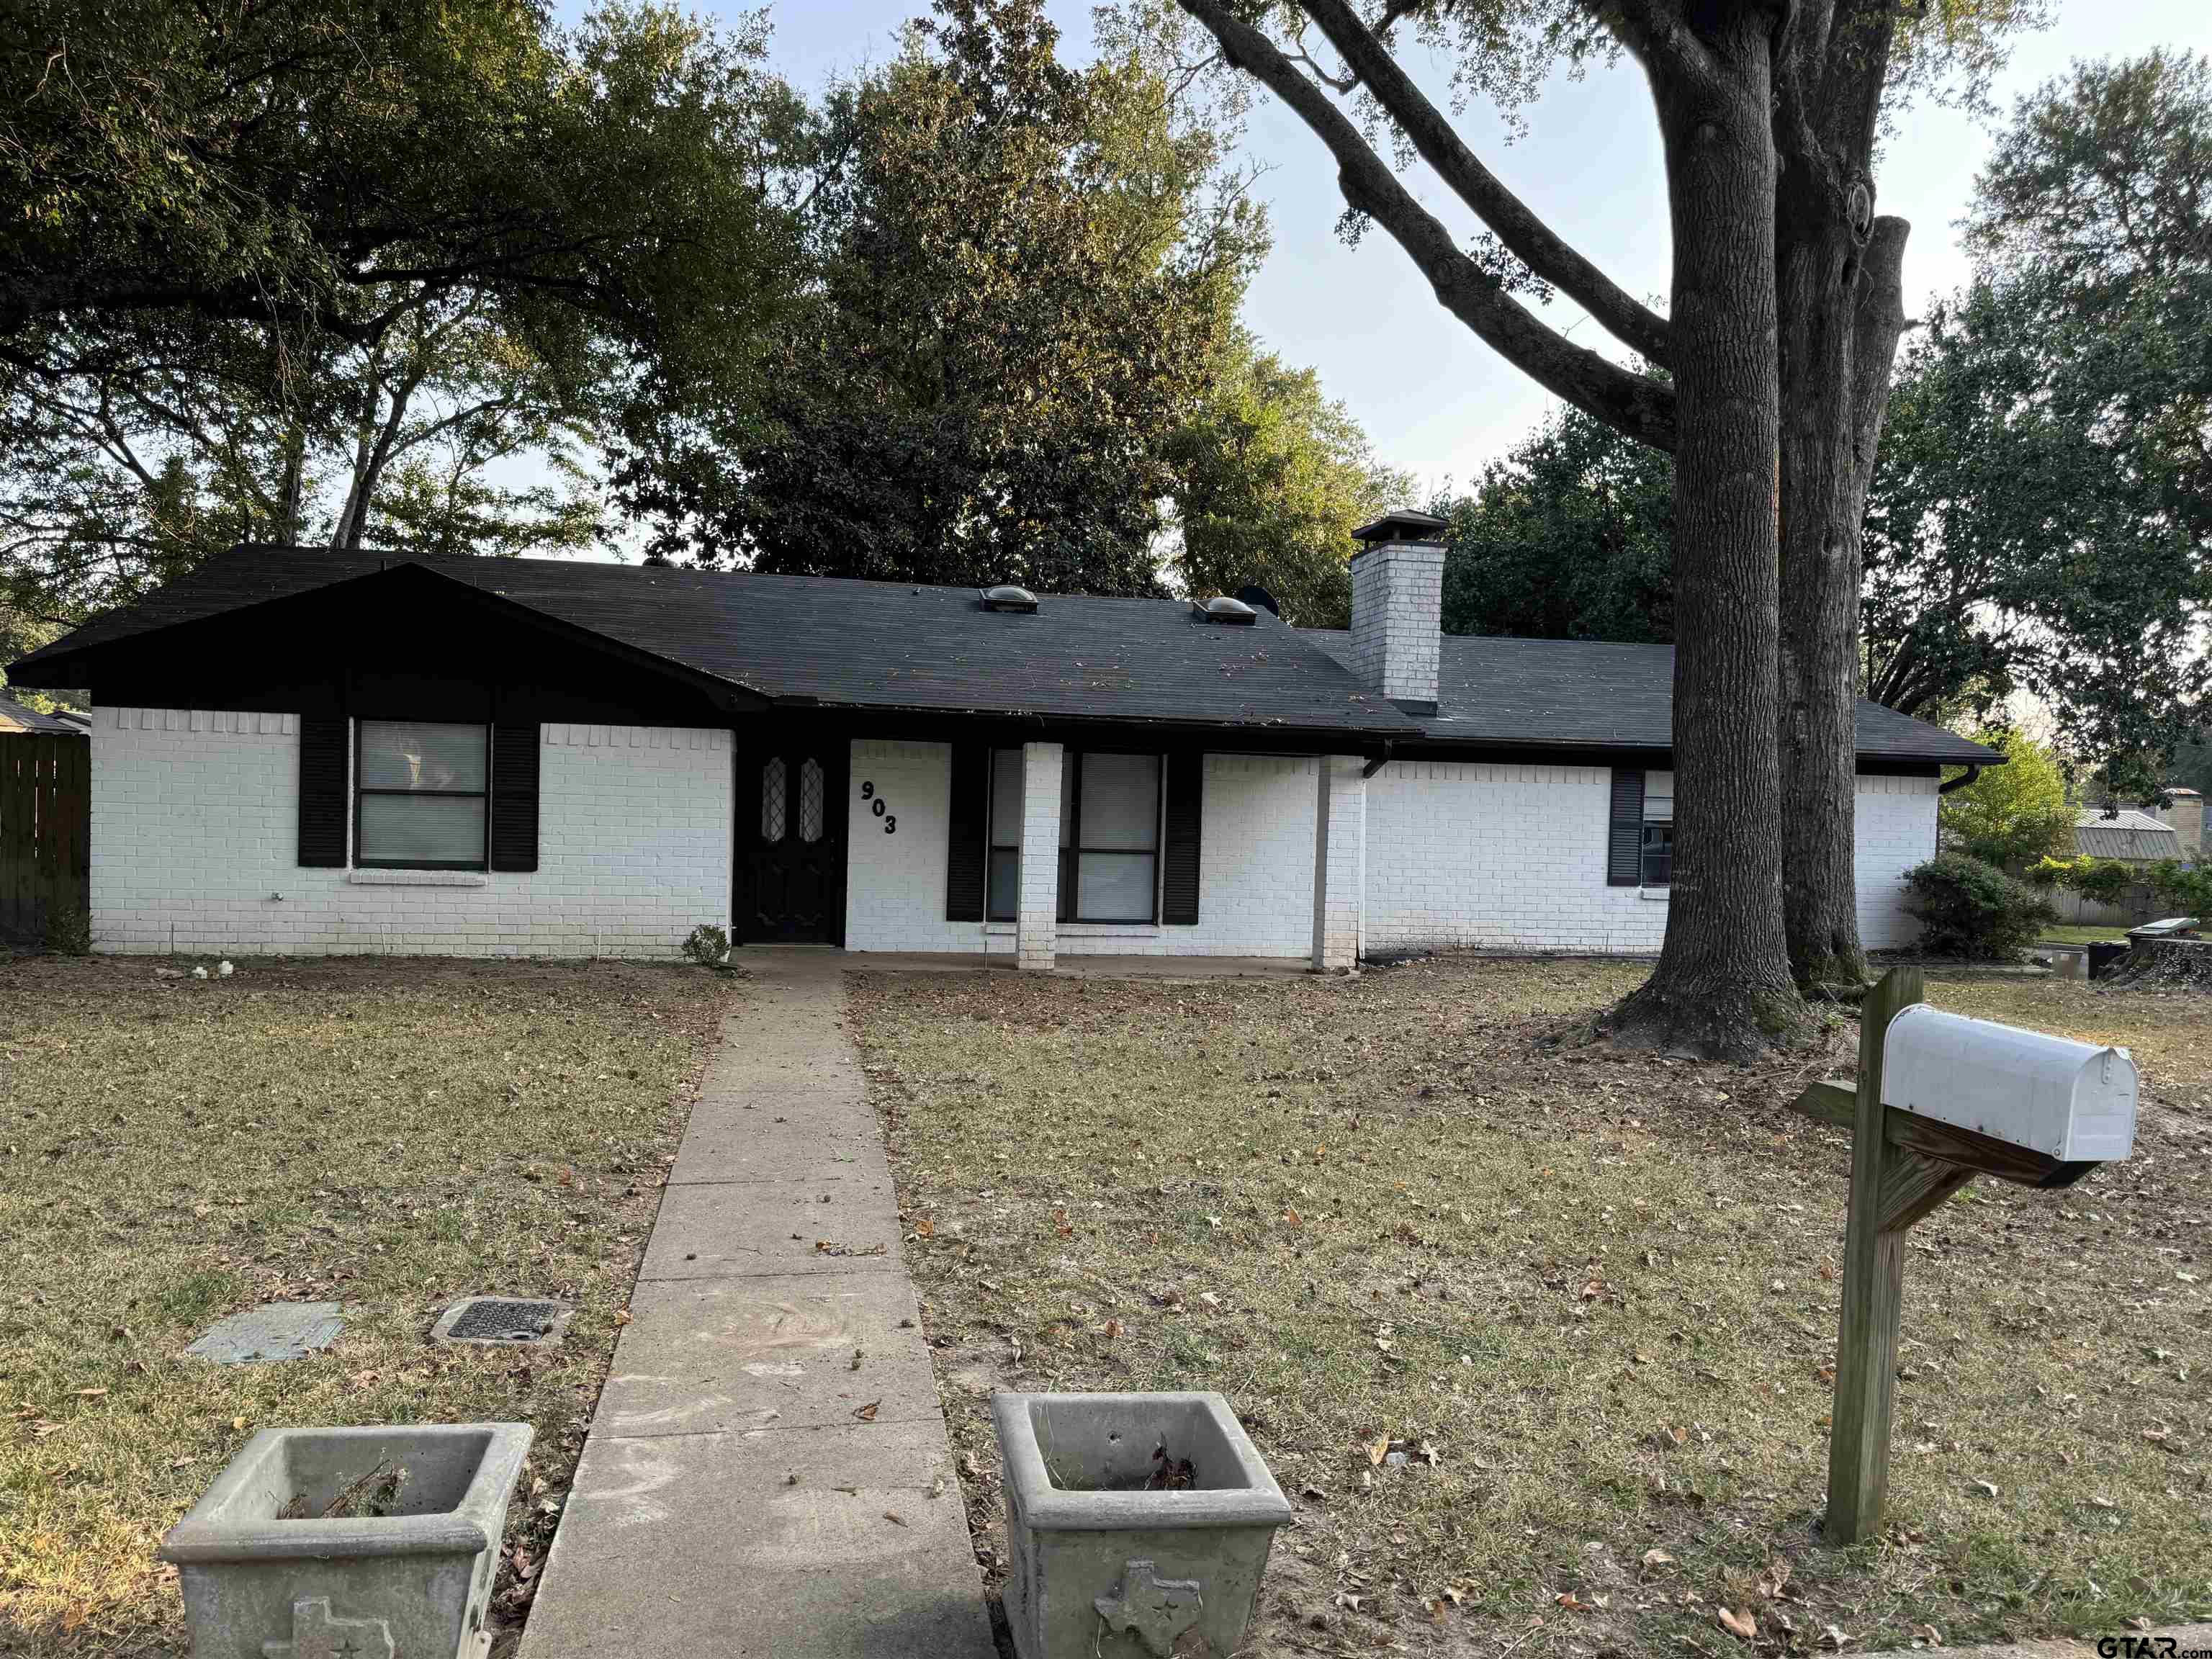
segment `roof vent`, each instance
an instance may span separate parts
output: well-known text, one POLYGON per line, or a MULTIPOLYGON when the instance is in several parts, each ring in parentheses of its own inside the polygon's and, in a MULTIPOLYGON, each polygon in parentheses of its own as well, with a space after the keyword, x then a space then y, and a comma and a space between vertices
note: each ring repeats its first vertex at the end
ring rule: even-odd
POLYGON ((986 611, 1019 613, 1035 613, 1038 608, 1038 600, 1034 593, 1018 586, 1001 584, 981 591, 981 607, 986 611))
POLYGON ((1202 619, 1209 623, 1236 625, 1254 625, 1257 612, 1253 606, 1239 599, 1225 596, 1215 596, 1197 608, 1202 619))

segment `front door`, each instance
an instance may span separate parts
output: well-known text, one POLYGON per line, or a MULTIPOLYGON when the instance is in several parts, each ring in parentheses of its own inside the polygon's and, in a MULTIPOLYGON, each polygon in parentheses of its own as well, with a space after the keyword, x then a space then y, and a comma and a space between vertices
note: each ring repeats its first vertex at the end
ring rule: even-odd
POLYGON ((732 918, 739 941, 842 943, 847 802, 847 747, 843 744, 794 743, 738 751, 736 842, 738 851, 732 918))

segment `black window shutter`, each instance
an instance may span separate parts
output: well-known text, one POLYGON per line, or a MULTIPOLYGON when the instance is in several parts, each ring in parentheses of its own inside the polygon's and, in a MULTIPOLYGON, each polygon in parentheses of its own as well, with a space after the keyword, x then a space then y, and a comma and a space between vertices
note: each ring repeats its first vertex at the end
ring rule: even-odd
POLYGON ((490 870, 501 872, 534 872, 538 866, 541 732, 535 721, 500 723, 492 729, 490 870))
POLYGON ((950 921, 980 921, 984 920, 989 773, 988 750, 981 744, 961 743, 952 745, 945 917, 950 921))
POLYGON ((1168 925, 1194 925, 1199 920, 1202 808, 1203 755, 1197 751, 1177 751, 1167 757, 1161 918, 1168 925))
POLYGON ((1607 885, 1639 885, 1641 878, 1641 842, 1644 813, 1644 774, 1641 769, 1613 769, 1607 847, 1607 885))
POLYGON ((342 867, 346 864, 349 811, 349 722, 343 718, 329 719, 302 717, 300 721, 300 769, 297 805, 297 863, 306 867, 342 867))

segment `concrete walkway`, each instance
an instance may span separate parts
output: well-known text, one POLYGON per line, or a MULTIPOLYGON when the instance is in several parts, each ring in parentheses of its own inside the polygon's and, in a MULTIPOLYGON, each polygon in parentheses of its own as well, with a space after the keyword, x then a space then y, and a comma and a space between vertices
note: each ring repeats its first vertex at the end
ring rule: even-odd
POLYGON ((635 1295, 520 1650, 520 1659, 992 1659, 995 1653, 911 1281, 903 1267, 892 1181, 845 1020, 842 955, 796 950, 746 952, 743 1006, 729 1016, 662 1200, 635 1295))

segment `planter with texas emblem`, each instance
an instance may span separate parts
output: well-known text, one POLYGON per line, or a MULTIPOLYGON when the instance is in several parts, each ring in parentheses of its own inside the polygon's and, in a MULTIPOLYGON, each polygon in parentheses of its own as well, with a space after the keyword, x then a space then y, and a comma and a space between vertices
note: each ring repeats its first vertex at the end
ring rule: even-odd
POLYGON ((491 1423, 343 1428, 276 1428, 258 1431, 163 1542, 161 1555, 178 1565, 196 1659, 481 1659, 491 1639, 484 1620, 509 1500, 533 1435, 529 1425, 491 1423))
POLYGON ((1221 1395, 1182 1394, 996 1395, 992 1403, 1003 1461, 1009 1555, 1005 1607, 1020 1659, 1227 1659, 1244 1640, 1275 1530, 1291 1517, 1291 1506, 1221 1395))

